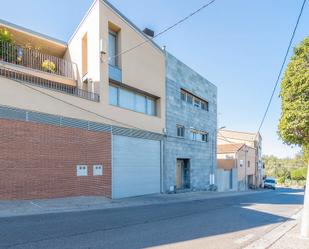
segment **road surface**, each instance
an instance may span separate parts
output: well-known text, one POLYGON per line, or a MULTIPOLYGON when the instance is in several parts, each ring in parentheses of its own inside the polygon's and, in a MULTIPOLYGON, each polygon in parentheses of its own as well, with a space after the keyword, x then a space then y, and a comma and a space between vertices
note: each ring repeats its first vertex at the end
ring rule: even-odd
POLYGON ((126 249, 135 248, 212 248, 225 249, 242 248, 269 232, 288 219, 301 208, 303 200, 303 192, 299 190, 284 189, 262 193, 186 202, 113 209, 66 213, 50 214, 4 218, 0 218, 0 248, 28 249, 48 249, 52 248, 61 249, 72 248, 76 249, 85 248, 122 248, 126 249))

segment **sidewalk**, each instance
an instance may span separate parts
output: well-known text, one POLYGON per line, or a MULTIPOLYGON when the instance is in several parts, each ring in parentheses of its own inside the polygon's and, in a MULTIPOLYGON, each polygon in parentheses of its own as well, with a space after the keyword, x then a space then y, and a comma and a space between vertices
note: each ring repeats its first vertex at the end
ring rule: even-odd
POLYGON ((282 237, 271 246, 270 249, 308 249, 309 247, 309 239, 301 238, 300 235, 300 224, 299 219, 297 224, 298 225, 296 225, 282 237))
POLYGON ((78 211, 83 211, 104 209, 128 207, 148 205, 162 204, 182 202, 210 199, 253 194, 264 193, 270 190, 258 190, 256 191, 232 192, 214 192, 206 191, 171 194, 157 194, 135 197, 112 200, 104 197, 96 197, 92 196, 86 197, 85 196, 79 197, 74 197, 51 199, 29 200, 0 201, 0 217, 8 217, 28 215, 33 215, 51 213, 56 213, 78 211))
POLYGON ((245 249, 266 249, 264 248, 273 249, 309 249, 309 239, 302 238, 300 235, 300 227, 301 211, 294 215, 287 221, 283 223, 265 235, 261 238, 248 245, 245 249))

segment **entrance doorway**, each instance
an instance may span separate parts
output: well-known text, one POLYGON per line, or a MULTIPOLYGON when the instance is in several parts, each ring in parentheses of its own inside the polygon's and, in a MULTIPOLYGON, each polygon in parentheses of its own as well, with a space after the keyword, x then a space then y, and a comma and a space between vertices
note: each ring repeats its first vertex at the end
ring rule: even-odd
POLYGON ((176 168, 176 189, 189 189, 190 187, 190 160, 188 159, 177 159, 176 168))

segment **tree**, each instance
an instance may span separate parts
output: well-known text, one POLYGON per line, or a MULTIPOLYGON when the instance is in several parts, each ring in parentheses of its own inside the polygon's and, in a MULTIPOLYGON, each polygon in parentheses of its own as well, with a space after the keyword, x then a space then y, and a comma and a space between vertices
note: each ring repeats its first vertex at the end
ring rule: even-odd
POLYGON ((298 181, 301 180, 306 180, 307 170, 307 168, 305 167, 301 167, 303 168, 294 169, 296 170, 291 171, 291 179, 294 180, 298 181))
POLYGON ((13 40, 11 35, 10 32, 4 29, 0 29, 0 60, 9 61, 10 63, 13 59, 13 53, 14 55, 13 48, 13 40))
MULTIPOLYGON (((305 158, 309 159, 309 37, 307 37, 294 49, 294 53, 285 72, 284 77, 281 83, 281 90, 280 94, 281 102, 281 117, 279 121, 278 131, 279 135, 284 142, 289 145, 299 145, 303 149, 305 158)), ((306 192, 305 196, 303 216, 301 230, 302 235, 309 238, 309 185, 307 180, 306 192)), ((308 175, 306 179, 309 179, 308 175)))

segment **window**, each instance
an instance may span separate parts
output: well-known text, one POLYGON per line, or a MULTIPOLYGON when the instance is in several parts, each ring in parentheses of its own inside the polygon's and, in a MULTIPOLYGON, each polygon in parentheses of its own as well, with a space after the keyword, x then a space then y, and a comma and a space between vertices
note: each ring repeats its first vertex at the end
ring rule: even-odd
POLYGON ((190 139, 194 141, 196 140, 196 131, 192 130, 190 132, 190 139))
POLYGON ((195 98, 194 101, 194 106, 200 108, 201 103, 200 100, 195 98))
POLYGON ((182 89, 181 91, 181 100, 186 101, 186 91, 185 93, 182 89))
POLYGON ((156 116, 156 99, 153 98, 142 94, 137 93, 131 90, 126 89, 110 84, 109 89, 109 102, 111 105, 118 106, 123 108, 132 110, 137 112, 144 113, 149 115, 156 116))
POLYGON ((132 92, 122 88, 121 88, 117 91, 119 91, 119 106, 125 108, 132 110, 135 110, 135 94, 132 92))
POLYGON ((204 101, 201 101, 201 109, 204 110, 208 111, 209 110, 208 107, 208 102, 204 101))
POLYGON ((250 167, 250 161, 248 161, 248 167, 250 167))
POLYGON ((156 101, 152 98, 148 97, 146 98, 147 110, 147 114, 150 115, 155 116, 156 114, 156 101))
POLYGON ((187 102, 190 104, 194 103, 193 102, 193 96, 189 94, 187 94, 187 102))
POLYGON ((117 51, 117 33, 114 32, 110 30, 109 33, 109 55, 108 53, 109 59, 109 64, 116 67, 117 66, 117 58, 116 56, 118 52, 117 51))
POLYGON ((145 100, 146 97, 142 95, 136 94, 135 97, 135 110, 138 112, 146 113, 146 104, 147 104, 145 100))
POLYGON ((181 100, 186 102, 191 105, 193 104, 196 108, 208 111, 209 110, 208 106, 208 102, 198 97, 197 97, 182 89, 180 94, 181 100))
POLYGON ((202 141, 207 142, 208 142, 208 133, 204 133, 203 135, 202 133, 202 141))
POLYGON ((185 132, 185 130, 184 126, 180 125, 175 126, 177 127, 177 136, 180 137, 184 137, 185 133, 184 135, 185 132))
POLYGON ((191 130, 190 133, 190 139, 194 141, 208 142, 208 133, 203 131, 191 130))
POLYGON ((111 105, 118 105, 118 88, 110 85, 109 90, 109 101, 111 105))

